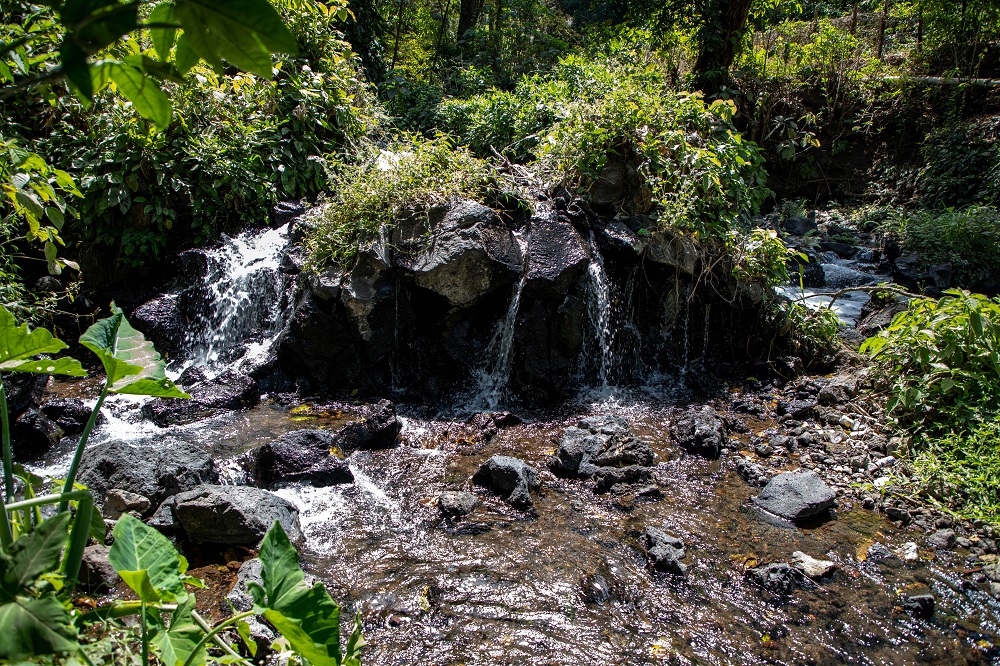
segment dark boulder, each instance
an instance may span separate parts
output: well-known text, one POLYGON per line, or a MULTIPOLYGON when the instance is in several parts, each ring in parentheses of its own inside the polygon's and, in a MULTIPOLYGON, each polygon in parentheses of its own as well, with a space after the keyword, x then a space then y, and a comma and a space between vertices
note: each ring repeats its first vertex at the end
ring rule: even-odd
POLYGON ((122 489, 148 498, 154 505, 158 505, 169 496, 191 489, 201 484, 218 482, 219 476, 208 450, 185 441, 165 438, 153 444, 135 445, 119 441, 114 441, 89 448, 81 464, 78 480, 102 499, 109 489, 122 489))
POLYGON ((280 227, 291 222, 296 218, 302 215, 306 212, 306 208, 301 202, 295 201, 280 201, 271 210, 269 216, 270 223, 272 227, 280 227))
POLYGON ((354 477, 347 463, 335 453, 338 447, 336 439, 330 432, 319 430, 299 430, 287 433, 257 449, 253 454, 252 473, 256 483, 268 489, 281 482, 307 482, 315 486, 324 486, 348 483, 353 483, 354 477))
POLYGON ((902 606, 905 611, 917 617, 928 619, 933 617, 935 608, 935 597, 931 594, 919 594, 917 595, 910 595, 903 600, 902 606))
POLYGON ((473 511, 479 503, 479 499, 474 494, 460 491, 443 491, 439 497, 439 509, 444 516, 450 518, 456 518, 467 515, 473 511))
POLYGON ((215 378, 204 379, 195 375, 199 382, 184 388, 193 396, 187 400, 158 398, 144 404, 142 408, 143 415, 161 427, 186 424, 214 416, 227 411, 246 409, 254 406, 259 402, 260 394, 257 382, 253 377, 234 371, 228 371, 215 378))
POLYGON ((857 255, 859 248, 853 245, 847 243, 835 241, 820 241, 820 249, 826 252, 832 252, 842 259, 850 259, 857 255))
POLYGON ((803 251, 807 259, 803 262, 800 258, 793 258, 789 263, 788 270, 791 282, 796 285, 801 282, 802 286, 815 288, 826 286, 826 273, 820 261, 815 252, 809 251, 803 251))
POLYGON ((360 420, 349 423, 334 433, 335 444, 344 452, 390 448, 398 444, 398 436, 403 426, 397 417, 394 404, 388 400, 382 400, 376 403, 362 406, 354 415, 360 420))
POLYGON ((715 410, 709 406, 703 406, 687 409, 671 422, 671 433, 675 443, 687 450, 711 458, 718 458, 727 440, 727 431, 724 422, 715 410))
POLYGON ((491 293, 510 284, 522 270, 523 258, 519 245, 512 232, 504 227, 493 210, 475 202, 463 201, 452 207, 433 231, 427 245, 415 259, 406 262, 406 267, 413 271, 414 284, 444 297, 451 307, 466 308, 474 306, 491 293))
POLYGON ((600 453, 607 442, 608 437, 591 433, 590 431, 574 427, 570 427, 565 430, 555 454, 549 463, 549 469, 559 478, 588 478, 593 475, 593 468, 589 464, 590 459, 600 453))
POLYGON ((530 492, 538 489, 540 485, 537 479, 537 474, 536 470, 521 460, 509 456, 495 455, 484 463, 472 478, 473 483, 487 488, 495 492, 514 507, 522 509, 526 509, 532 506, 530 492))
POLYGON ((9 418, 14 419, 31 407, 38 407, 47 383, 50 376, 31 373, 7 373, 3 378, 9 418))
POLYGON ((86 592, 95 593, 104 593, 112 591, 117 587, 120 577, 116 570, 109 560, 109 548, 103 545, 91 545, 84 549, 77 586, 86 592))
POLYGON ((818 226, 815 220, 804 217, 793 217, 785 219, 781 223, 782 229, 788 233, 797 236, 804 236, 812 232, 818 232, 818 226))
POLYGON ((815 471, 803 470, 778 474, 770 480, 758 496, 754 498, 755 504, 770 513, 792 521, 813 517, 833 507, 835 503, 836 493, 820 477, 815 471))
MULTIPOLYGON (((84 404, 82 400, 66 398, 57 398, 46 402, 40 408, 43 413, 60 427, 66 435, 72 435, 79 434, 84 428, 91 415, 92 410, 84 404)), ((97 427, 106 421, 104 414, 99 414, 95 423, 97 427)))
POLYGON ((700 252, 695 242, 688 237, 681 233, 670 230, 664 230, 652 236, 646 248, 644 256, 646 260, 674 270, 678 273, 690 276, 694 275, 700 262, 700 252))
POLYGON ((217 544, 255 546, 261 541, 276 520, 280 523, 292 542, 301 542, 303 537, 300 526, 296 507, 286 500, 262 489, 243 486, 200 485, 192 490, 177 494, 173 499, 173 513, 177 522, 187 535, 195 541, 217 544))
POLYGON ((11 425, 11 443, 13 455, 19 460, 23 461, 34 460, 43 456, 53 447, 58 444, 64 434, 63 430, 40 410, 33 407, 23 412, 11 425))
POLYGON ((804 582, 804 575, 789 564, 779 562, 759 566, 749 569, 746 573, 747 579, 768 591, 778 594, 785 595, 789 594, 804 582))
POLYGON ((649 565, 655 570, 681 576, 686 575, 687 567, 681 561, 685 556, 685 543, 680 539, 669 535, 661 529, 653 527, 647 527, 645 533, 645 543, 649 565))
POLYGON ((129 318, 130 323, 138 330, 142 332, 148 340, 152 341, 159 352, 168 355, 175 355, 183 348, 187 323, 182 313, 176 296, 170 295, 161 295, 145 303, 134 310, 129 318))
POLYGON ((619 484, 647 484, 653 480, 653 472, 652 468, 635 465, 623 467, 595 467, 593 474, 595 485, 594 491, 599 494, 611 491, 613 487, 619 484))

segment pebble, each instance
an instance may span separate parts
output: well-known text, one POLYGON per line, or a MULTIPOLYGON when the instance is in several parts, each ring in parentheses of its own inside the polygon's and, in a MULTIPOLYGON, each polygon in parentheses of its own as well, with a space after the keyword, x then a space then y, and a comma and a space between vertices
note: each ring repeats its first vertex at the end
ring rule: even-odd
POLYGON ((792 555, 791 565, 810 578, 821 578, 827 575, 836 569, 836 564, 831 561, 814 558, 801 551, 795 551, 792 555))
POLYGON ((895 551, 898 556, 905 561, 911 562, 916 561, 919 557, 917 544, 914 542, 906 542, 895 551))

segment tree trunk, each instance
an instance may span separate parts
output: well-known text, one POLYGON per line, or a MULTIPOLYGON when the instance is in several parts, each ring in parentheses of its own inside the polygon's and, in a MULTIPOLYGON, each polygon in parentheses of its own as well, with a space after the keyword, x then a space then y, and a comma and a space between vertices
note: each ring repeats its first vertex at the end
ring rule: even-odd
POLYGON ((471 30, 476 26, 482 7, 482 0, 461 0, 459 11, 459 19, 457 31, 457 41, 462 42, 466 33, 471 30))
POLYGON ((885 0, 883 11, 879 18, 877 33, 877 59, 881 60, 883 56, 884 41, 886 21, 888 17, 890 0, 885 0))
POLYGON ((854 1, 852 16, 850 27, 850 34, 855 37, 856 33, 857 25, 858 20, 859 0, 854 1))
POLYGON ((922 51, 923 31, 923 7, 921 4, 918 9, 917 32, 917 51, 922 51))
POLYGON ((699 53, 694 69, 698 88, 702 90, 706 97, 717 95, 728 80, 729 71, 735 58, 737 48, 746 28, 749 10, 753 0, 719 0, 711 4, 712 8, 706 11, 705 24, 699 37, 699 53))

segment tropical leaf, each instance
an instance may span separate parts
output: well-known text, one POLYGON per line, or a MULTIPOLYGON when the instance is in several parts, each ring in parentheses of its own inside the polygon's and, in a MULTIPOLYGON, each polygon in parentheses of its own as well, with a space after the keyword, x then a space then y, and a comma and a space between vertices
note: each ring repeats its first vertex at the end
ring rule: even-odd
MULTIPOLYGON (((151 641, 160 648, 160 659, 165 666, 183 666, 194 651, 204 634, 203 630, 194 622, 192 615, 195 605, 195 599, 194 595, 189 595, 186 600, 180 603, 172 614, 169 629, 163 632, 157 633, 151 641)), ((194 663, 203 663, 204 659, 196 659, 194 663)), ((199 653, 203 652, 204 648, 200 648, 199 653)))
MULTIPOLYGON (((292 649, 315 666, 337 666, 341 665, 340 636, 340 609, 323 585, 318 583, 310 587, 304 581, 304 575, 299 565, 298 554, 279 523, 275 521, 262 543, 259 555, 262 565, 263 590, 252 591, 256 600, 266 593, 266 607, 260 609, 263 615, 288 641, 292 649)), ((359 632, 355 645, 361 640, 359 632)))
POLYGON ((116 393, 181 398, 191 397, 165 376, 165 363, 152 344, 140 333, 131 327, 121 310, 112 303, 112 315, 93 324, 80 338, 80 342, 100 358, 108 378, 109 392, 116 393))
POLYGON ((0 645, 0 660, 14 661, 35 656, 78 650, 77 634, 68 611, 54 596, 49 595, 38 598, 18 597, 11 601, 0 605, 0 645))
POLYGON ((188 597, 181 578, 187 567, 186 560, 180 556, 169 540, 157 531, 131 516, 124 514, 112 531, 115 539, 109 553, 109 561, 123 579, 141 600, 151 603, 162 601, 181 602, 188 597))
POLYGON ((25 322, 18 327, 14 316, 0 304, 0 370, 7 372, 22 372, 82 376, 86 374, 79 362, 74 359, 66 358, 39 361, 29 359, 42 354, 53 354, 67 348, 67 344, 53 336, 47 329, 39 328, 31 330, 25 322))
MULTIPOLYGON (((150 29, 150 36, 157 54, 162 61, 167 61, 174 44, 176 33, 176 28, 156 27, 150 29)), ((149 24, 170 25, 175 23, 173 2, 160 2, 151 12, 149 18, 149 24)))
POLYGON ((67 528, 70 520, 70 514, 67 510, 40 523, 34 532, 18 539, 6 549, 0 560, 0 601, 12 602, 18 595, 22 595, 39 576, 57 569, 59 565, 63 548, 68 540, 67 528))

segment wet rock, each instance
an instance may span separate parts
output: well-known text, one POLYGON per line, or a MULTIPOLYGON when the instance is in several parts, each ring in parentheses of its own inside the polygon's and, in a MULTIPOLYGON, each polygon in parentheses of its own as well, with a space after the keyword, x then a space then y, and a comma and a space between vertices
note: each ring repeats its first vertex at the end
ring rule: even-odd
MULTIPOLYGON (((248 612, 253 606, 253 597, 249 588, 250 583, 263 587, 262 574, 262 564, 258 558, 253 558, 242 563, 238 571, 236 583, 220 605, 219 610, 224 617, 228 617, 236 613, 248 612)), ((249 616, 244 620, 249 627, 250 638, 258 644, 258 656, 265 656, 271 645, 278 637, 274 630, 256 616, 249 616)))
POLYGON ((253 453, 251 466, 253 478, 261 487, 272 488, 279 483, 294 482, 306 482, 318 487, 354 482, 354 478, 349 466, 342 458, 335 436, 328 431, 304 429, 287 433, 260 447, 253 453))
POLYGON ((26 461, 38 459, 59 443, 64 434, 63 430, 54 422, 45 415, 41 410, 31 407, 22 413, 11 425, 11 444, 14 457, 21 461, 26 461))
POLYGON ((668 230, 665 230, 652 236, 647 246, 644 258, 654 263, 666 266, 686 275, 694 275, 700 260, 698 249, 694 242, 685 235, 668 230))
POLYGON ((773 514, 792 521, 805 519, 821 513, 834 506, 836 494, 814 471, 800 471, 779 474, 771 479, 758 496, 753 499, 756 505, 773 514))
POLYGON ((117 488, 107 490, 102 510, 105 519, 116 520, 125 514, 134 511, 142 516, 153 506, 148 498, 138 494, 117 488))
POLYGON ((671 433, 675 443, 689 451, 711 458, 718 458, 727 439, 727 434, 724 422, 715 410, 709 406, 702 406, 689 409, 674 419, 671 425, 671 433))
POLYGON ((565 430, 555 454, 549 464, 550 470, 557 476, 561 478, 588 478, 593 475, 594 470, 589 463, 590 459, 598 454, 604 448, 608 438, 577 427, 570 427, 565 430))
POLYGON ((896 551, 900 558, 909 562, 917 561, 919 558, 918 545, 914 542, 906 542, 896 551))
POLYGON ((898 314, 906 310, 908 306, 908 299, 897 297, 897 299, 884 306, 877 308, 872 305, 873 301, 869 301, 863 308, 857 324, 857 330, 862 336, 871 337, 890 325, 893 318, 898 314))
POLYGON ((144 522, 149 526, 166 533, 173 533, 178 527, 173 511, 174 506, 176 505, 175 496, 171 496, 164 500, 149 518, 144 522))
POLYGON ((537 479, 537 471, 523 461, 509 456, 495 455, 484 463, 472 478, 473 483, 487 488, 497 493, 513 506, 517 508, 526 509, 532 506, 530 491, 537 490, 540 485, 537 479))
POLYGON ((946 550, 951 548, 955 545, 956 537, 954 530, 950 529, 944 529, 936 532, 927 537, 927 543, 929 547, 940 550, 946 550))
POLYGON ((143 405, 142 412, 144 416, 160 427, 188 424, 229 411, 247 409, 253 407, 259 402, 260 394, 257 382, 253 377, 234 371, 228 371, 215 378, 202 380, 198 383, 184 388, 191 394, 192 399, 155 399, 143 405))
POLYGON ((158 505, 168 497, 206 483, 218 483, 218 472, 208 451, 189 442, 165 437, 154 444, 134 445, 119 441, 113 441, 90 448, 82 460, 78 481, 92 490, 98 498, 103 498, 109 489, 121 489, 146 497, 154 504, 158 505))
POLYGON ((134 310, 129 318, 130 323, 138 330, 142 332, 148 340, 152 341, 159 352, 168 355, 175 355, 182 349, 187 323, 178 304, 177 297, 172 295, 161 295, 145 303, 134 310))
POLYGON ((781 222, 781 226, 784 231, 796 236, 803 236, 812 232, 818 232, 818 226, 815 220, 804 217, 793 217, 785 219, 781 222))
POLYGON ((40 278, 33 283, 31 287, 31 291, 37 293, 51 293, 61 291, 63 290, 63 285, 61 281, 54 276, 48 275, 40 278))
POLYGON ((747 571, 746 575, 749 580, 763 588, 773 593, 786 595, 790 593, 800 585, 802 573, 786 563, 778 562, 755 567, 747 571))
POLYGON ((440 224, 432 233, 429 244, 408 267, 412 270, 415 284, 445 298, 452 307, 467 308, 475 305, 490 294, 511 283, 522 269, 523 259, 519 245, 513 234, 503 226, 493 209, 465 200, 449 210, 440 224))
POLYGON ((342 451, 369 450, 389 448, 398 445, 398 436, 402 428, 402 424, 397 417, 394 404, 387 400, 382 400, 377 403, 361 407, 355 414, 360 420, 348 424, 334 434, 336 444, 342 451))
POLYGON ((322 301, 335 301, 339 298, 344 275, 343 270, 338 266, 334 265, 325 268, 319 272, 309 273, 306 277, 307 283, 312 294, 322 301))
POLYGON ((299 524, 298 511, 290 502, 267 491, 251 487, 237 486, 201 485, 192 490, 177 494, 174 499, 173 513, 178 523, 190 538, 205 543, 255 546, 260 542, 277 519, 292 542, 300 542, 303 537, 299 524))
POLYGON ((785 401, 778 401, 777 410, 778 415, 790 415, 793 419, 801 421, 812 417, 815 413, 816 402, 811 400, 797 400, 785 401))
POLYGON ((5 392, 7 400, 9 418, 15 419, 29 408, 38 406, 49 378, 49 375, 40 375, 32 373, 8 373, 3 378, 5 392))
POLYGON ((893 559, 897 557, 886 545, 879 542, 876 542, 869 547, 865 558, 870 561, 876 561, 886 559, 893 559))
POLYGON ((789 267, 789 275, 793 283, 797 283, 801 282, 803 286, 814 288, 822 287, 826 286, 826 274, 821 262, 816 253, 810 250, 805 250, 806 262, 797 261, 793 261, 789 267))
MULTIPOLYGON (((46 402, 40 408, 43 413, 60 427, 66 435, 72 435, 79 434, 84 428, 93 411, 85 405, 81 399, 57 398, 46 402)), ((104 414, 99 414, 95 423, 95 428, 99 426, 106 421, 104 414)))
POLYGON ((931 594, 920 594, 918 595, 910 595, 903 600, 902 606, 905 611, 917 617, 928 619, 933 617, 935 606, 935 597, 931 594))
POLYGON ((440 494, 439 499, 439 509, 444 516, 450 518, 456 518, 470 514, 479 505, 479 499, 474 494, 460 491, 445 491, 440 494))
POLYGON ((645 531, 645 539, 649 564, 655 570, 681 576, 686 574, 687 566, 680 562, 685 556, 685 545, 681 539, 671 536, 662 530, 654 527, 647 527, 645 531))
POLYGON ((824 577, 833 572, 836 568, 836 564, 831 561, 814 558, 800 551, 795 551, 792 555, 792 566, 800 571, 805 575, 810 578, 816 579, 824 577))
POLYGON ((581 581, 581 591, 583 598, 586 603, 601 605, 607 602, 611 599, 611 588, 606 578, 600 574, 590 574, 583 577, 581 581))
POLYGON ((620 417, 611 415, 601 415, 583 418, 578 422, 577 427, 588 431, 594 434, 625 437, 631 435, 631 431, 626 420, 620 417))
POLYGON ((109 547, 102 545, 91 545, 84 549, 77 586, 81 589, 91 593, 109 592, 115 589, 121 578, 109 560, 109 547))
POLYGON ((485 439, 491 439, 497 435, 500 429, 510 427, 521 424, 523 421, 515 415, 509 412, 479 412, 470 417, 467 421, 468 424, 478 429, 482 434, 485 439))
POLYGON ((749 486, 762 487, 767 483, 770 478, 770 474, 763 466, 753 462, 742 456, 737 456, 734 463, 738 474, 749 486))
POLYGON ((857 254, 859 250, 856 246, 846 243, 835 241, 820 241, 820 249, 826 252, 832 252, 842 259, 851 259, 857 254))
POLYGON ((297 201, 280 201, 271 210, 269 215, 271 226, 277 228, 289 223, 306 212, 305 206, 301 203, 297 201))
POLYGON ((600 494, 610 491, 613 486, 620 484, 631 484, 648 483, 653 480, 653 470, 648 467, 633 465, 624 467, 594 467, 593 478, 595 482, 595 492, 600 494))
POLYGON ((606 225, 598 228, 598 239, 602 251, 627 255, 633 257, 639 257, 645 249, 646 244, 645 239, 620 220, 613 220, 606 225))

